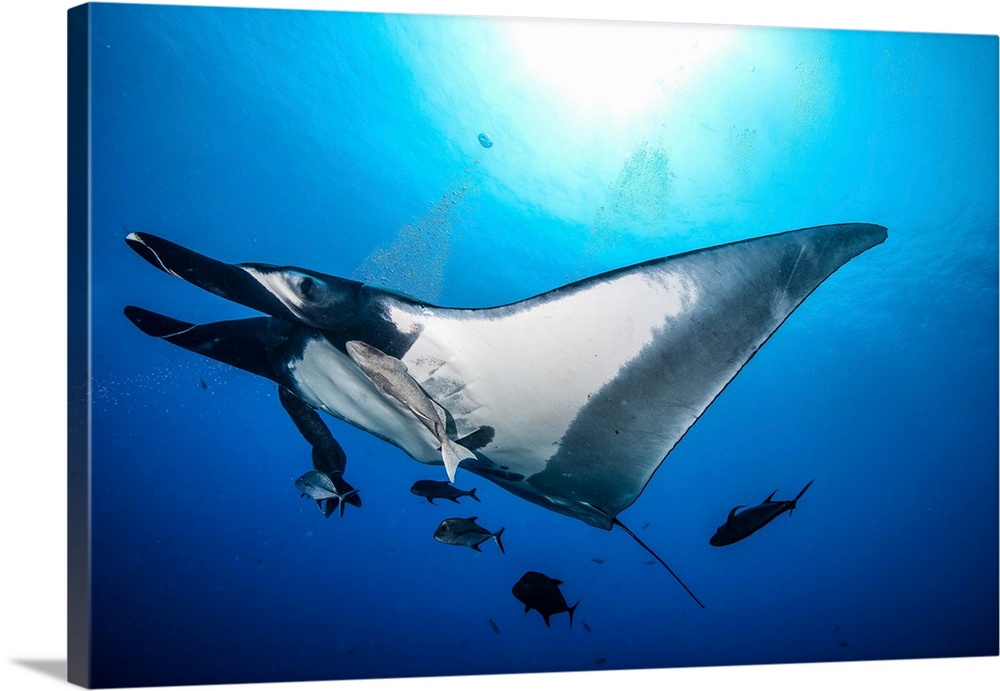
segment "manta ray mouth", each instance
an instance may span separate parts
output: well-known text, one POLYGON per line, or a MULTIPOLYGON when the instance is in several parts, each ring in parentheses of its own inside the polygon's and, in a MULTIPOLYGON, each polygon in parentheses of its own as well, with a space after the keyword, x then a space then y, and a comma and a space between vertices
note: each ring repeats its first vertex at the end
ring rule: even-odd
POLYGON ((179 278, 216 295, 271 316, 288 319, 297 319, 282 303, 250 273, 240 266, 219 261, 148 233, 132 232, 125 239, 127 244, 150 264, 164 272, 179 278))

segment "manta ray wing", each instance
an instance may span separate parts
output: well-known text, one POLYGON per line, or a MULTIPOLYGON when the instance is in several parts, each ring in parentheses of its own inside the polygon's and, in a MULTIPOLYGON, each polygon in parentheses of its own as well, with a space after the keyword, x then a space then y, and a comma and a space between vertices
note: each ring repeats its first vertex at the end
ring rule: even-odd
POLYGON ((885 228, 864 224, 845 224, 792 231, 659 259, 593 277, 511 305, 487 309, 410 308, 401 300, 389 313, 402 330, 419 330, 419 335, 402 358, 412 374, 434 399, 445 399, 458 429, 492 428, 496 431, 490 443, 476 451, 490 463, 462 465, 530 500, 600 527, 610 528, 614 517, 634 502, 667 455, 739 371, 803 300, 844 262, 886 239, 885 228))

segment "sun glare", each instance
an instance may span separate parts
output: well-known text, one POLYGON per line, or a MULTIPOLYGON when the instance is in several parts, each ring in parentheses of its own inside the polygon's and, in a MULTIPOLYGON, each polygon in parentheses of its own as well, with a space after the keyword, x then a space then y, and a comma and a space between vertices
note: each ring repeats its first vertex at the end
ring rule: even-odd
POLYGON ((728 27, 642 23, 519 19, 507 25, 506 36, 525 73, 538 80, 543 89, 553 90, 567 99, 572 107, 585 111, 605 111, 620 117, 641 115, 667 92, 680 83, 704 60, 715 53, 729 41, 731 32, 728 27))

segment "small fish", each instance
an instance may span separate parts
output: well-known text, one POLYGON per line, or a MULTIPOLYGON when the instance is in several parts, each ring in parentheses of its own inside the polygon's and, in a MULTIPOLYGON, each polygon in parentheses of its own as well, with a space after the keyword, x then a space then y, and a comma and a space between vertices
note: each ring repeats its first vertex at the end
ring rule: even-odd
POLYGON ((591 628, 584 619, 582 622, 581 620, 581 624, 586 632, 591 633, 591 628))
POLYGON ((429 503, 434 504, 434 499, 447 499, 459 504, 458 497, 466 496, 470 497, 478 502, 480 501, 476 495, 476 488, 466 491, 458 489, 446 481, 428 480, 417 480, 409 490, 415 495, 425 497, 429 503))
POLYGON ((595 664, 601 665, 607 662, 607 659, 603 657, 599 657, 595 662, 595 664))
POLYGON ((494 622, 492 618, 489 618, 489 623, 492 629, 495 634, 500 634, 500 630, 497 624, 494 622))
POLYGON ((329 517, 339 504, 340 514, 343 517, 345 504, 352 496, 357 494, 357 490, 353 489, 347 492, 342 492, 336 487, 332 478, 325 473, 312 469, 294 481, 295 486, 302 493, 301 497, 307 497, 316 501, 318 506, 325 516, 329 517))
POLYGON ((709 542, 713 546, 725 546, 744 539, 769 523, 781 514, 787 511, 790 513, 796 508, 797 502, 806 491, 813 483, 811 479, 792 501, 773 501, 774 492, 762 503, 738 513, 736 511, 744 506, 735 506, 730 512, 727 518, 726 523, 719 527, 709 542))
POLYGON ((457 467, 461 461, 476 458, 475 454, 467 448, 447 437, 447 416, 443 408, 432 399, 409 373, 405 363, 364 342, 352 340, 346 342, 345 347, 349 356, 368 377, 378 390, 407 408, 427 429, 437 440, 449 481, 454 481, 457 467))
POLYGON ((203 378, 199 378, 198 382, 198 386, 202 389, 207 389, 208 385, 207 384, 203 378))
POLYGON ((646 522, 642 527, 643 530, 647 529, 651 524, 650 522, 646 522))
POLYGON ((643 565, 648 566, 653 566, 657 564, 657 562, 653 560, 648 560, 643 562, 643 565))
POLYGON ((841 647, 848 647, 848 642, 844 640, 842 640, 838 642, 838 646, 841 647))
POLYGON ((302 497, 308 497, 317 501, 338 496, 337 491, 330 478, 326 474, 316 470, 310 470, 294 481, 295 487, 302 492, 302 497))
POLYGON ((506 528, 502 527, 496 532, 492 533, 475 523, 477 517, 466 518, 452 518, 446 519, 440 523, 434 534, 434 539, 445 544, 450 544, 470 547, 476 551, 481 552, 479 545, 483 542, 491 538, 495 540, 501 552, 505 553, 501 537, 506 528))
POLYGON ((602 564, 606 562, 603 558, 593 557, 592 557, 592 562, 599 564, 602 564))
POLYGON ((527 571, 512 588, 512 592, 516 599, 524 604, 526 613, 532 609, 538 611, 544 619, 546 626, 551 625, 549 620, 552 615, 564 612, 569 612, 570 629, 572 626, 572 618, 579 601, 571 607, 568 607, 565 599, 558 586, 562 584, 560 580, 551 578, 539 572, 527 571))

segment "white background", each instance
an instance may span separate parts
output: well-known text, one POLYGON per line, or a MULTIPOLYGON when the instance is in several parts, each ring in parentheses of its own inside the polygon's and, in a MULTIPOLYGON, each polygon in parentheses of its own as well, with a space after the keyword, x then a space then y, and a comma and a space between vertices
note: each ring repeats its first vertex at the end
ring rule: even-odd
MULTIPOLYGON (((66 634, 66 444, 65 424, 66 244, 65 160, 66 130, 66 10, 76 3, 53 0, 9 0, 0 19, 2 146, 0 150, 0 249, 2 414, 0 418, 0 531, 0 688, 21 691, 65 686, 66 634)), ((685 5, 651 0, 352 0, 284 0, 232 2, 190 0, 181 4, 459 14, 588 18, 958 33, 999 34, 996 0, 951 0, 935 3, 880 0, 836 0, 830 3, 772 0, 696 0, 685 5)), ((536 688, 572 684, 589 689, 612 685, 657 689, 807 687, 811 689, 939 688, 1000 689, 1000 657, 954 660, 744 667, 407 680, 211 686, 206 689, 306 690, 326 686, 341 689, 465 689, 471 684, 485 691, 506 688, 511 682, 536 688)))

